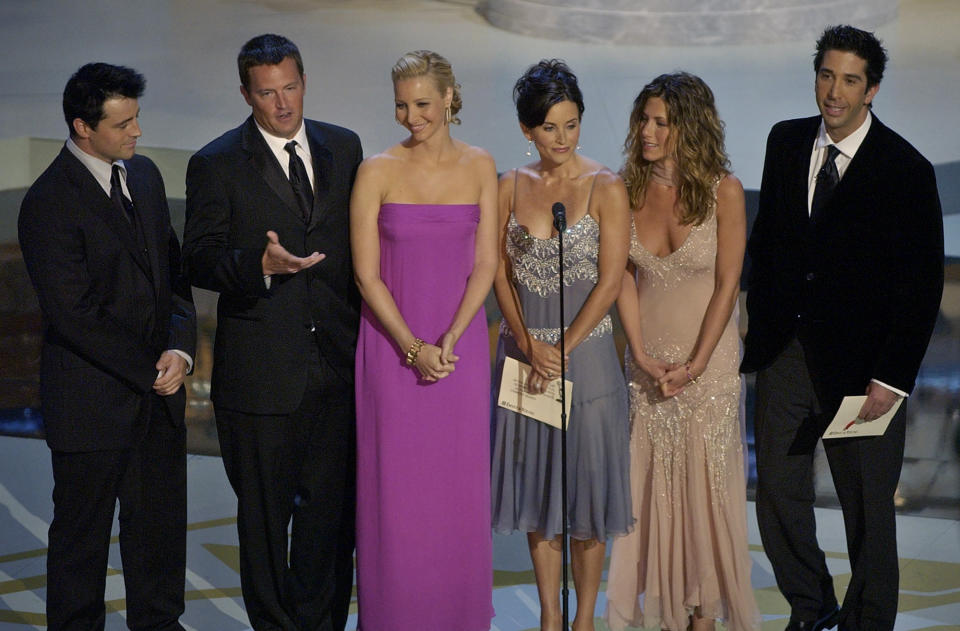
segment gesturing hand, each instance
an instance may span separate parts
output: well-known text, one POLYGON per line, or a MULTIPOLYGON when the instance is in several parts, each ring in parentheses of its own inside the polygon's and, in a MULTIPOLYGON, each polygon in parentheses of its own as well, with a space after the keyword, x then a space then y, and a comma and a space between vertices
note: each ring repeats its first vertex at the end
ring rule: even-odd
POLYGON ((284 274, 292 274, 312 266, 325 258, 325 254, 314 252, 306 257, 298 257, 292 254, 283 246, 279 242, 278 234, 271 230, 266 233, 268 240, 262 258, 263 275, 284 274))

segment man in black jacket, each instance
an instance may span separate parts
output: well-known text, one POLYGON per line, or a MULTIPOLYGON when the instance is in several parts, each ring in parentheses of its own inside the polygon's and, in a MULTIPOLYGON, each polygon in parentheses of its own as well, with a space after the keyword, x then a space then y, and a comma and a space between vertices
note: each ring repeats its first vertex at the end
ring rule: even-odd
POLYGON ((105 612, 103 601, 113 515, 119 499, 120 544, 130 629, 183 630, 178 620, 184 609, 186 522, 185 390, 182 384, 195 352, 196 322, 189 285, 180 274, 179 244, 172 228, 161 174, 149 159, 134 154, 140 133, 138 100, 146 86, 142 76, 129 68, 99 63, 83 65, 67 82, 62 104, 70 135, 59 155, 26 193, 19 216, 19 238, 27 269, 38 295, 44 322, 41 367, 41 393, 46 439, 52 452, 54 517, 49 532, 47 603, 48 629, 103 629, 105 612))
POLYGON ((358 137, 350 130, 302 118, 306 78, 299 50, 289 39, 265 34, 247 41, 237 58, 242 92, 253 116, 196 152, 188 164, 184 264, 193 285, 220 292, 211 392, 225 469, 238 498, 241 584, 248 615, 255 630, 342 630, 346 623, 351 592, 355 493, 355 429, 353 365, 359 317, 359 297, 353 280, 348 229, 349 196, 362 153, 358 137))
POLYGON ((888 57, 874 35, 849 26, 827 28, 817 45, 815 91, 820 116, 777 123, 768 137, 758 216, 747 247, 752 260, 747 299, 749 322, 742 371, 757 374, 756 438, 758 478, 757 513, 764 548, 773 566, 779 588, 791 605, 790 630, 830 628, 839 622, 840 629, 893 629, 897 609, 898 581, 894 502, 904 448, 906 406, 902 404, 883 437, 831 439, 824 444, 844 518, 852 576, 839 612, 832 581, 816 539, 812 463, 814 446, 846 395, 868 395, 858 416, 869 423, 911 392, 938 313, 943 283, 943 243, 941 211, 933 168, 921 154, 870 112, 888 57))

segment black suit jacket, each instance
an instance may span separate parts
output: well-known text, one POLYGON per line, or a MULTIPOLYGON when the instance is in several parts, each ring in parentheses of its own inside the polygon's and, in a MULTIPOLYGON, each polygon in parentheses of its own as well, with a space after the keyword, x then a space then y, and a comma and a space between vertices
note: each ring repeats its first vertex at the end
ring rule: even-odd
MULTIPOLYGON (((24 196, 19 217, 19 239, 27 269, 38 295, 44 323, 41 369, 41 394, 47 443, 56 451, 89 451, 129 447, 145 427, 159 355, 169 348, 195 355, 196 321, 189 285, 180 273, 180 246, 172 228, 162 179, 154 163, 140 155, 126 161, 127 183, 144 236, 145 249, 138 247, 134 231, 86 167, 65 147, 24 196)), ((183 425, 185 390, 182 386, 176 394, 164 398, 173 423, 183 425)))
POLYGON ((363 153, 356 133, 336 126, 305 119, 315 178, 314 206, 309 224, 304 223, 289 182, 252 118, 208 144, 193 156, 188 164, 184 261, 191 283, 219 293, 211 398, 218 407, 254 414, 287 414, 296 408, 306 387, 307 361, 310 346, 319 344, 320 352, 349 385, 353 383, 353 365, 359 319, 359 295, 353 279, 348 224, 350 191, 363 153), (326 254, 325 260, 295 275, 275 275, 268 290, 263 280, 261 259, 267 240, 266 231, 276 231, 282 245, 299 257, 316 251, 326 254))
POLYGON ((742 370, 747 373, 768 366, 794 336, 799 336, 824 412, 832 414, 843 395, 861 395, 872 378, 909 393, 912 389, 938 313, 943 284, 943 245, 942 216, 933 167, 918 151, 874 116, 868 133, 822 214, 814 221, 807 216, 807 181, 811 154, 821 117, 783 121, 774 126, 768 138, 757 218, 747 248, 753 263, 748 281, 747 307, 749 317, 742 370))

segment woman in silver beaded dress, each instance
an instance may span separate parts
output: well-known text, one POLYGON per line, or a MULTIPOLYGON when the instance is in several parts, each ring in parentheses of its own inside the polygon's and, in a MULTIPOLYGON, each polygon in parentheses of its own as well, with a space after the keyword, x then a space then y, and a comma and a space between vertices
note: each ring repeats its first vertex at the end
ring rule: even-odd
MULTIPOLYGON (((521 129, 540 159, 503 175, 500 185, 501 264, 493 286, 504 318, 501 327, 494 386, 498 388, 506 355, 533 366, 527 388, 538 393, 560 376, 558 242, 550 209, 556 201, 565 204, 568 228, 564 234, 564 301, 568 379, 574 383, 568 420, 568 503, 572 566, 578 606, 572 629, 576 631, 594 631, 593 618, 608 536, 626 534, 631 528, 628 450, 629 427, 626 390, 613 339, 613 327, 609 311, 619 291, 628 248, 629 216, 626 191, 621 178, 595 161, 577 154, 583 103, 575 76, 564 63, 552 59, 531 67, 515 84, 514 95, 521 129)), ((535 571, 540 601, 542 631, 561 630, 559 596, 561 576, 561 473, 559 429, 498 406, 494 412, 494 437, 492 459, 492 525, 497 532, 526 531, 535 571)))
POLYGON ((745 242, 744 194, 740 182, 731 174, 712 92, 702 80, 685 72, 658 76, 637 96, 631 116, 623 173, 633 206, 629 267, 617 305, 628 341, 627 367, 631 413, 631 475, 636 531, 614 542, 608 579, 608 621, 613 631, 635 627, 701 631, 713 630, 716 618, 725 620, 728 631, 759 628, 759 620, 751 587, 746 522, 744 464, 739 417, 739 343, 736 308, 745 242))

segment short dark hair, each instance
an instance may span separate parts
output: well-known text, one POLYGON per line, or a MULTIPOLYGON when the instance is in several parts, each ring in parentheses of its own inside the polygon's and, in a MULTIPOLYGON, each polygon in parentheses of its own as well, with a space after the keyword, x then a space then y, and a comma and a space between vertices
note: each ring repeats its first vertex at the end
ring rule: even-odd
POLYGON ((550 108, 557 103, 568 101, 575 103, 581 118, 585 109, 582 94, 578 84, 577 78, 570 68, 562 61, 557 59, 542 60, 529 68, 515 83, 513 95, 519 121, 526 127, 531 129, 543 123, 550 108))
POLYGON ((874 34, 848 25, 836 25, 826 29, 817 42, 814 63, 815 72, 819 72, 826 52, 830 50, 836 50, 854 53, 866 62, 866 80, 868 89, 881 82, 888 58, 886 50, 874 34))
POLYGON ((302 58, 298 47, 290 40, 284 36, 273 34, 264 34, 255 37, 246 42, 241 49, 237 59, 239 77, 244 88, 249 88, 249 71, 252 67, 262 65, 277 65, 287 58, 292 58, 296 63, 300 75, 304 75, 304 68, 302 58))
POLYGON ((83 121, 94 130, 103 116, 103 105, 106 100, 119 97, 139 99, 145 91, 146 80, 143 75, 127 67, 98 62, 85 64, 71 76, 66 85, 63 94, 63 112, 71 137, 75 134, 72 122, 79 117, 83 121))

